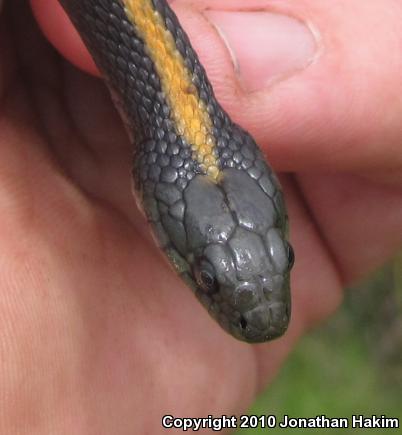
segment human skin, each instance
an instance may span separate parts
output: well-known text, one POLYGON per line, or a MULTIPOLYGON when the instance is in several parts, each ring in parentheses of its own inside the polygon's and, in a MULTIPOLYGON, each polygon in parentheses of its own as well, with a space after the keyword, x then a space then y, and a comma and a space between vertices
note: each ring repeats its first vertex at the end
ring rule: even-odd
MULTIPOLYGON (((145 221, 133 203, 129 181, 131 148, 103 84, 60 58, 37 29, 26 1, 14 0, 3 3, 0 31, 0 287, 0 433, 15 434, 75 434, 105 434, 162 433, 161 415, 196 416, 243 413, 259 391, 269 383, 301 335, 334 312, 341 302, 343 288, 367 275, 396 252, 402 244, 402 108, 401 1, 321 0, 282 1, 224 0, 177 1, 173 5, 208 72, 219 100, 238 123, 251 132, 281 176, 289 210, 292 242, 297 256, 292 275, 293 312, 290 327, 284 338, 259 346, 238 342, 220 330, 162 258, 149 236, 145 221), (261 87, 259 73, 240 79, 236 73, 228 50, 209 20, 222 20, 221 11, 233 11, 246 6, 262 13, 286 14, 308 23, 314 29, 316 50, 310 61, 286 74, 275 74, 261 87), (208 5, 215 11, 201 14, 208 5)), ((48 39, 69 59, 86 71, 96 70, 55 0, 31 0, 34 13, 48 39)), ((237 40, 236 55, 241 66, 247 58, 253 29, 247 29, 243 43, 237 40)))

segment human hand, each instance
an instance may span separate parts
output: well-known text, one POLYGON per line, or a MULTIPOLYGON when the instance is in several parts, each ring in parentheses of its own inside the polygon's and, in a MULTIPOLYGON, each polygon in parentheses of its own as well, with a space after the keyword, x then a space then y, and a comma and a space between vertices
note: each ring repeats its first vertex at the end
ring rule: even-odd
MULTIPOLYGON (((402 168, 399 77, 402 61, 398 51, 402 36, 399 24, 402 13, 400 2, 388 0, 388 7, 371 2, 348 1, 292 2, 201 0, 194 6, 182 1, 173 5, 208 71, 219 100, 238 123, 252 132, 276 170, 289 173, 282 178, 290 214, 292 240, 297 260, 292 273, 293 313, 290 329, 281 340, 254 347, 234 340, 213 323, 192 295, 165 264, 149 238, 143 218, 134 207, 130 191, 130 147, 103 85, 64 62, 48 47, 35 28, 24 1, 9 2, 2 21, 0 87, 2 98, 0 124, 1 283, 0 316, 2 334, 0 379, 3 395, 0 413, 0 427, 6 433, 62 433, 93 434, 159 433, 162 415, 201 416, 243 412, 258 391, 271 379, 300 335, 333 312, 341 300, 342 288, 384 262, 402 243, 402 168), (252 41, 261 23, 274 42, 279 35, 270 30, 281 24, 280 35, 288 35, 279 55, 261 59, 261 50, 252 51, 252 41), (220 26, 237 55, 243 76, 236 76, 228 50, 208 20, 197 10, 208 6, 219 12, 208 11, 207 18, 220 26), (288 14, 310 23, 320 36, 314 41, 306 29, 280 14, 288 14), (244 7, 260 10, 247 18, 268 21, 247 23, 243 14, 228 12, 244 7), (233 22, 243 38, 237 41, 233 39, 233 22), (260 12, 263 7, 278 14, 260 12)), ((92 64, 54 0, 31 0, 35 13, 49 39, 74 63, 93 72, 92 64)))

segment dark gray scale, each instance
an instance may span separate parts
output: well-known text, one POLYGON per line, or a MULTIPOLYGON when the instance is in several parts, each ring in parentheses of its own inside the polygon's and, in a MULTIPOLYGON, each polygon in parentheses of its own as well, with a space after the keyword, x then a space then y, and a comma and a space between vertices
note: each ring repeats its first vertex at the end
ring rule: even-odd
POLYGON ((158 123, 169 111, 164 108, 168 105, 165 100, 161 98, 162 91, 159 79, 152 61, 147 54, 142 39, 136 34, 133 26, 125 15, 124 9, 119 1, 81 0, 65 0, 61 2, 69 14, 89 49, 95 61, 105 77, 111 89, 115 102, 119 109, 124 111, 124 117, 131 130, 131 134, 147 137, 149 132, 157 136, 156 128, 158 123), (156 97, 158 93, 159 100, 157 105, 156 97))
POLYGON ((236 337, 249 342, 261 342, 280 336, 287 328, 290 317, 289 273, 293 263, 293 252, 287 241, 287 216, 280 185, 251 136, 240 127, 233 123, 216 100, 209 80, 177 18, 165 0, 150 0, 171 34, 192 78, 193 83, 211 118, 220 174, 218 180, 212 180, 202 173, 198 162, 194 161, 190 145, 178 134, 155 67, 141 38, 125 13, 122 0, 60 0, 84 40, 106 80, 115 103, 131 136, 137 143, 134 153, 133 178, 137 198, 147 217, 158 244, 181 277, 194 291, 201 302, 222 327, 236 337))
POLYGON ((262 189, 256 189, 254 180, 248 175, 246 171, 241 171, 234 169, 228 169, 223 172, 228 175, 223 178, 222 185, 223 189, 226 193, 226 197, 228 201, 230 210, 234 212, 240 225, 245 229, 255 232, 261 236, 265 235, 269 228, 273 227, 277 219, 277 215, 273 201, 262 189))

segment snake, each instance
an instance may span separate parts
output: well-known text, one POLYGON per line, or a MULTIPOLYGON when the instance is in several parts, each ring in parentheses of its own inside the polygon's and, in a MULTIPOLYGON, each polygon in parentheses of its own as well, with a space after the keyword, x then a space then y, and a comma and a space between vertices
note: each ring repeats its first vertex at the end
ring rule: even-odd
POLYGON ((157 245, 178 274, 221 327, 235 338, 250 343, 260 343, 279 337, 287 330, 291 314, 290 271, 294 262, 294 252, 288 240, 288 216, 280 183, 252 136, 233 121, 217 100, 206 72, 173 10, 165 0, 59 0, 89 51, 102 75, 133 144, 132 185, 136 201, 146 217, 157 245))

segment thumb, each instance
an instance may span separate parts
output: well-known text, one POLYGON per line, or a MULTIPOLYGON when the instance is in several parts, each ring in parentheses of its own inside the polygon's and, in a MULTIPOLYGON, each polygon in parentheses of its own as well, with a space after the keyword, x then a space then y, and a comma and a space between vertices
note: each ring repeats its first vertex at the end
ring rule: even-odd
MULTIPOLYGON (((386 4, 373 1, 346 0, 317 2, 312 0, 273 2, 269 0, 201 0, 197 3, 182 0, 173 2, 173 6, 208 72, 219 101, 238 123, 251 132, 266 151, 273 166, 281 171, 347 171, 374 175, 390 181, 401 181, 402 154, 400 148, 402 125, 400 121, 402 84, 399 79, 402 63, 402 57, 398 55, 402 37, 400 26, 402 7, 393 0, 385 0, 386 4)), ((96 71, 85 50, 56 1, 32 0, 36 16, 48 37, 62 53, 76 64, 89 71, 96 71)))

